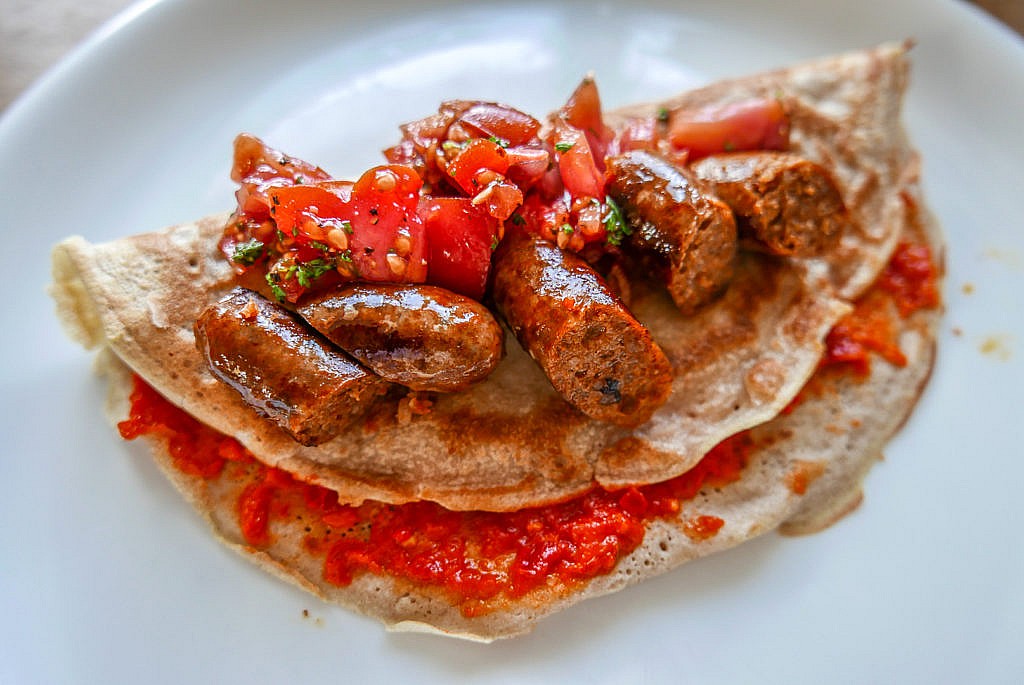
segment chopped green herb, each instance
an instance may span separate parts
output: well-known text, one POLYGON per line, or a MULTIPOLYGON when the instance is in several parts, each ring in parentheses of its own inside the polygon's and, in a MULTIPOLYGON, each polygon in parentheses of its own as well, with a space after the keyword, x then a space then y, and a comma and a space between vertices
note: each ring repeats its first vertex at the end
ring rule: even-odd
POLYGON ((265 277, 265 279, 271 290, 275 298, 279 301, 284 301, 286 298, 286 294, 283 288, 280 287, 280 276, 275 272, 268 272, 265 277))
POLYGON ((606 210, 603 219, 607 234, 607 244, 615 246, 620 245, 624 237, 632 234, 632 229, 624 219, 621 210, 615 201, 610 196, 606 200, 606 210))
POLYGON ((562 153, 566 152, 571 149, 574 145, 574 143, 566 142, 560 142, 555 144, 555 148, 558 152, 562 153))
POLYGON ((489 141, 494 143, 503 148, 507 148, 510 144, 509 141, 498 137, 494 135, 488 137, 489 141))
POLYGON ((330 246, 322 242, 318 241, 310 241, 310 247, 323 252, 327 252, 331 250, 330 246))
POLYGON ((249 240, 236 244, 232 256, 232 261, 239 264, 250 266, 263 256, 264 252, 264 243, 254 238, 250 238, 249 240))
POLYGON ((278 241, 281 242, 285 241, 287 237, 285 233, 280 229, 276 229, 276 233, 278 241))
MULTIPOLYGON (((338 255, 338 259, 345 262, 352 263, 353 261, 350 250, 346 250, 338 255)), ((366 253, 368 254, 372 253, 372 248, 364 248, 370 251, 366 253)))
POLYGON ((294 181, 296 185, 302 185, 304 182, 304 177, 301 175, 296 175, 294 181))
POLYGON ((349 220, 344 220, 340 222, 340 227, 347 235, 352 235, 353 231, 353 226, 349 220))
POLYGON ((574 231, 573 227, 568 223, 564 223, 559 227, 559 231, 568 234, 572 234, 574 231))
POLYGON ((514 225, 521 226, 525 225, 526 221, 522 215, 518 213, 512 213, 511 220, 514 225))
POLYGON ((318 258, 313 260, 296 265, 295 275, 298 282, 302 287, 307 288, 311 287, 313 281, 334 268, 334 264, 321 258, 318 258))
POLYGON ((668 122, 670 113, 668 109, 664 107, 660 107, 657 112, 657 121, 664 123, 668 122))
POLYGON ((490 251, 494 251, 497 247, 500 241, 497 235, 493 235, 490 247, 490 251))
POLYGON ((466 142, 460 143, 451 140, 447 140, 442 143, 442 150, 447 153, 456 152, 462 149, 466 146, 466 142))

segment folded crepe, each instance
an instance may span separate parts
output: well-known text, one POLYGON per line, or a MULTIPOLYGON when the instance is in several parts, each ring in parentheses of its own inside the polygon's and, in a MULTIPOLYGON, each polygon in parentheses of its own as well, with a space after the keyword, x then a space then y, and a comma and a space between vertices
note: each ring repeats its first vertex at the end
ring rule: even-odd
MULTIPOLYGON (((331 487, 346 501, 373 499, 397 503, 428 498, 452 509, 510 510, 565 499, 598 485, 615 486, 665 480, 689 470, 711 447, 733 434, 771 419, 788 404, 816 367, 827 331, 884 266, 905 224, 901 194, 916 171, 915 157, 903 134, 899 114, 908 69, 904 45, 892 45, 771 73, 716 84, 667 103, 697 105, 768 95, 782 98, 792 113, 792 150, 829 168, 841 188, 853 221, 835 250, 817 260, 782 259, 753 253, 744 254, 727 294, 693 317, 680 316, 663 292, 639 292, 629 306, 665 352, 675 372, 671 395, 650 421, 632 432, 587 418, 567 406, 531 359, 510 338, 505 359, 488 379, 465 392, 438 396, 429 414, 402 422, 395 406, 385 407, 359 428, 317 447, 302 447, 270 422, 256 421, 239 396, 212 377, 195 347, 192 326, 199 313, 233 286, 233 272, 216 247, 226 216, 97 245, 72 237, 56 247, 53 256, 56 301, 69 332, 88 347, 105 346, 175 404, 219 430, 236 437, 262 461, 331 487)), ((657 110, 659 104, 608 114, 609 123, 657 110)))
POLYGON ((133 373, 190 416, 239 441, 257 460, 231 477, 192 477, 176 467, 164 438, 150 440, 157 463, 228 544, 243 550, 259 564, 317 594, 376 617, 396 629, 425 629, 484 640, 524 633, 541 617, 586 598, 610 592, 778 527, 796 533, 819 529, 857 504, 861 478, 911 410, 931 370, 938 311, 923 309, 897 321, 904 366, 874 359, 867 379, 817 371, 828 332, 878 277, 900 240, 916 241, 942 253, 937 229, 918 201, 918 161, 901 127, 900 106, 907 79, 906 44, 824 59, 788 69, 718 83, 668 101, 606 114, 609 124, 677 105, 698 106, 768 95, 783 99, 791 116, 792 151, 823 165, 836 177, 852 220, 837 248, 817 259, 790 259, 745 253, 726 295, 691 318, 680 316, 663 292, 640 288, 630 307, 667 354, 675 374, 671 396, 648 423, 631 431, 589 420, 568 406, 511 337, 507 355, 488 379, 466 392, 439 396, 428 414, 403 418, 395 404, 384 403, 360 427, 318 447, 301 447, 271 423, 257 419, 236 394, 212 378, 196 349, 192 325, 201 310, 233 286, 233 273, 216 246, 226 215, 95 246, 73 237, 54 248, 54 296, 67 331, 88 348, 102 348, 103 367, 110 373, 114 420, 122 420, 133 373), (741 478, 700 488, 684 500, 679 514, 644 519, 642 541, 614 561, 613 568, 588 580, 553 581, 514 596, 504 592, 468 603, 441 586, 384 572, 362 572, 342 581, 325 573, 324 557, 310 546, 309 535, 331 533, 329 524, 309 531, 309 516, 274 521, 269 535, 256 546, 240 527, 236 514, 239 498, 268 466, 329 491, 343 505, 432 501, 450 510, 516 511, 566 500, 592 490, 661 482, 690 472, 714 446, 741 432, 748 446, 741 478), (723 522, 711 535, 693 535, 694 516, 723 522))

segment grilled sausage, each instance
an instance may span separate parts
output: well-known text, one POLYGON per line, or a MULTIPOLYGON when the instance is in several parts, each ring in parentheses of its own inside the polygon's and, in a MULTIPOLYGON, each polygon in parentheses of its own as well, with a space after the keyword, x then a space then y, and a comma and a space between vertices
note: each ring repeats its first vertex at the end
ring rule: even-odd
POLYGON ((514 230, 508 232, 493 256, 493 296, 496 306, 522 345, 539 364, 555 388, 570 403, 587 416, 626 427, 635 427, 648 420, 656 409, 666 401, 671 387, 672 373, 668 360, 645 328, 637 321, 594 270, 582 259, 561 250, 553 243, 514 230))
POLYGON ((727 204, 736 215, 741 238, 755 241, 763 249, 776 255, 811 256, 821 254, 836 243, 843 227, 848 221, 848 214, 837 185, 828 171, 819 165, 795 155, 781 152, 758 152, 716 155, 699 160, 691 166, 692 171, 716 196, 727 204))
POLYGON ((259 414, 272 420, 303 445, 316 445, 331 439, 364 414, 377 397, 387 390, 388 384, 332 347, 285 309, 256 293, 242 288, 236 288, 224 298, 205 309, 195 323, 196 343, 214 376, 239 393, 243 400, 259 414))
POLYGON ((620 206, 632 229, 628 247, 645 260, 662 279, 677 307, 685 314, 690 314, 715 298, 732 278, 737 247, 737 231, 734 217, 728 206, 704 190, 698 180, 687 170, 676 166, 655 154, 643 151, 631 151, 607 160, 609 194, 620 206))
POLYGON ((449 392, 462 390, 490 374, 501 359, 503 348, 503 334, 501 328, 488 309, 474 300, 436 286, 388 284, 358 284, 328 292, 299 307, 298 311, 314 328, 381 377, 415 390, 449 392))

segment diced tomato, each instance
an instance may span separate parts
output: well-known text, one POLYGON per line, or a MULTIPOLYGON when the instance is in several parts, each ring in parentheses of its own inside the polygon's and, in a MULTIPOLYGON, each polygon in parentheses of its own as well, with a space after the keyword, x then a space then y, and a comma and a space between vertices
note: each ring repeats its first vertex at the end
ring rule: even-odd
POLYGON ((695 110, 676 110, 670 113, 668 125, 668 139, 675 148, 688 150, 690 160, 722 152, 749 150, 783 150, 789 146, 789 122, 785 109, 780 101, 774 98, 763 98, 742 101, 722 106, 716 106, 695 110))
POLYGON ((549 167, 550 156, 539 140, 529 146, 510 147, 506 149, 506 154, 509 164, 506 174, 507 178, 521 189, 524 193, 541 181, 549 167))
POLYGON ((607 147, 613 137, 613 131, 606 126, 603 120, 600 97, 596 83, 593 78, 587 77, 581 82, 560 111, 561 118, 569 125, 584 132, 591 149, 594 154, 595 163, 599 169, 604 170, 603 162, 607 147))
POLYGON ((282 247, 290 249, 293 245, 322 250, 321 257, 337 260, 338 271, 347 277, 370 281, 423 283, 427 272, 425 231, 417 212, 421 181, 412 169, 398 164, 371 168, 355 184, 331 180, 320 184, 280 187, 270 191, 273 216, 282 235, 282 247))
POLYGON ((658 148, 658 121, 656 117, 637 117, 629 120, 618 134, 614 142, 614 150, 608 154, 617 154, 633 150, 645 150, 652 151, 658 148))
POLYGON ((557 234, 561 227, 569 222, 570 216, 569 208, 562 199, 547 201, 538 193, 534 192, 528 195, 513 221, 518 226, 527 232, 552 241, 557 240, 557 234))
POLYGON ((262 140, 249 134, 240 134, 235 139, 231 178, 241 184, 236 196, 241 217, 259 222, 269 218, 271 205, 268 193, 269 188, 311 183, 329 180, 330 176, 321 168, 267 146, 262 140))
POLYGON ((268 193, 271 205, 270 214, 280 232, 284 234, 284 240, 291 238, 300 244, 307 245, 313 241, 324 242, 328 231, 334 228, 340 228, 343 220, 350 219, 350 213, 347 206, 350 199, 352 185, 337 187, 334 193, 331 188, 320 185, 295 185, 269 189, 268 193))
POLYGON ((481 191, 490 181, 484 172, 489 171, 499 175, 504 175, 508 168, 509 162, 504 149, 498 144, 488 139, 478 138, 470 141, 448 164, 448 172, 460 189, 472 197, 481 191))
POLYGON ((558 168, 565 187, 573 198, 591 197, 604 200, 604 178, 596 163, 595 158, 587 138, 580 130, 560 123, 556 126, 555 141, 555 148, 558 152, 558 168))
POLYGON ((475 103, 459 116, 459 121, 472 133, 484 138, 493 136, 511 147, 525 145, 535 137, 540 127, 540 123, 532 117, 518 110, 504 105, 488 103, 475 103))
POLYGON ((352 189, 353 229, 350 246, 358 277, 363 280, 416 283, 425 281, 427 273, 427 250, 425 229, 417 212, 421 180, 411 168, 399 165, 374 167, 363 174, 352 189))
POLYGON ((446 288, 478 300, 482 299, 485 291, 490 265, 492 249, 498 238, 499 226, 497 220, 478 207, 474 206, 469 198, 436 198, 426 197, 421 201, 419 211, 425 227, 429 250, 428 254, 429 270, 427 282, 446 288))

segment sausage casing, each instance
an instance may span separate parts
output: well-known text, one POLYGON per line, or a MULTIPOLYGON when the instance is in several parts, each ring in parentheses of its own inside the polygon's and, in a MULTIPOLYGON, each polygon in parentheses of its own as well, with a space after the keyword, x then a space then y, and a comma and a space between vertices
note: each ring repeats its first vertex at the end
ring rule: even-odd
POLYGON ((607 159, 608 192, 621 208, 632 228, 629 244, 630 249, 640 255, 660 275, 677 307, 685 314, 690 314, 715 298, 732 279, 737 249, 737 231, 734 216, 727 205, 704 190, 700 182, 686 169, 679 167, 656 155, 645 151, 632 151, 607 159))
POLYGON ((561 250, 554 243, 510 230, 495 253, 493 271, 493 296, 496 306, 522 345, 538 363, 553 385, 567 401, 589 417, 627 427, 634 427, 648 420, 656 409, 665 402, 671 389, 672 373, 670 363, 644 326, 637 321, 594 270, 579 257, 561 250))
POLYGON ((414 390, 448 392, 463 390, 489 375, 501 359, 503 348, 503 334, 500 326, 487 308, 475 300, 436 286, 389 284, 357 284, 330 291, 300 306, 298 311, 314 328, 381 377, 414 390))
POLYGON ((706 157, 694 163, 691 168, 695 175, 736 214, 741 238, 751 240, 770 253, 802 257, 819 255, 835 244, 849 218, 840 191, 830 173, 820 165, 790 153, 778 152, 754 152, 725 154, 706 157))
POLYGON ((213 375, 233 389, 259 414, 272 420, 303 445, 317 445, 334 437, 363 415, 377 397, 387 390, 388 384, 335 349, 283 307, 250 290, 236 287, 223 299, 207 307, 194 324, 196 342, 213 375))

